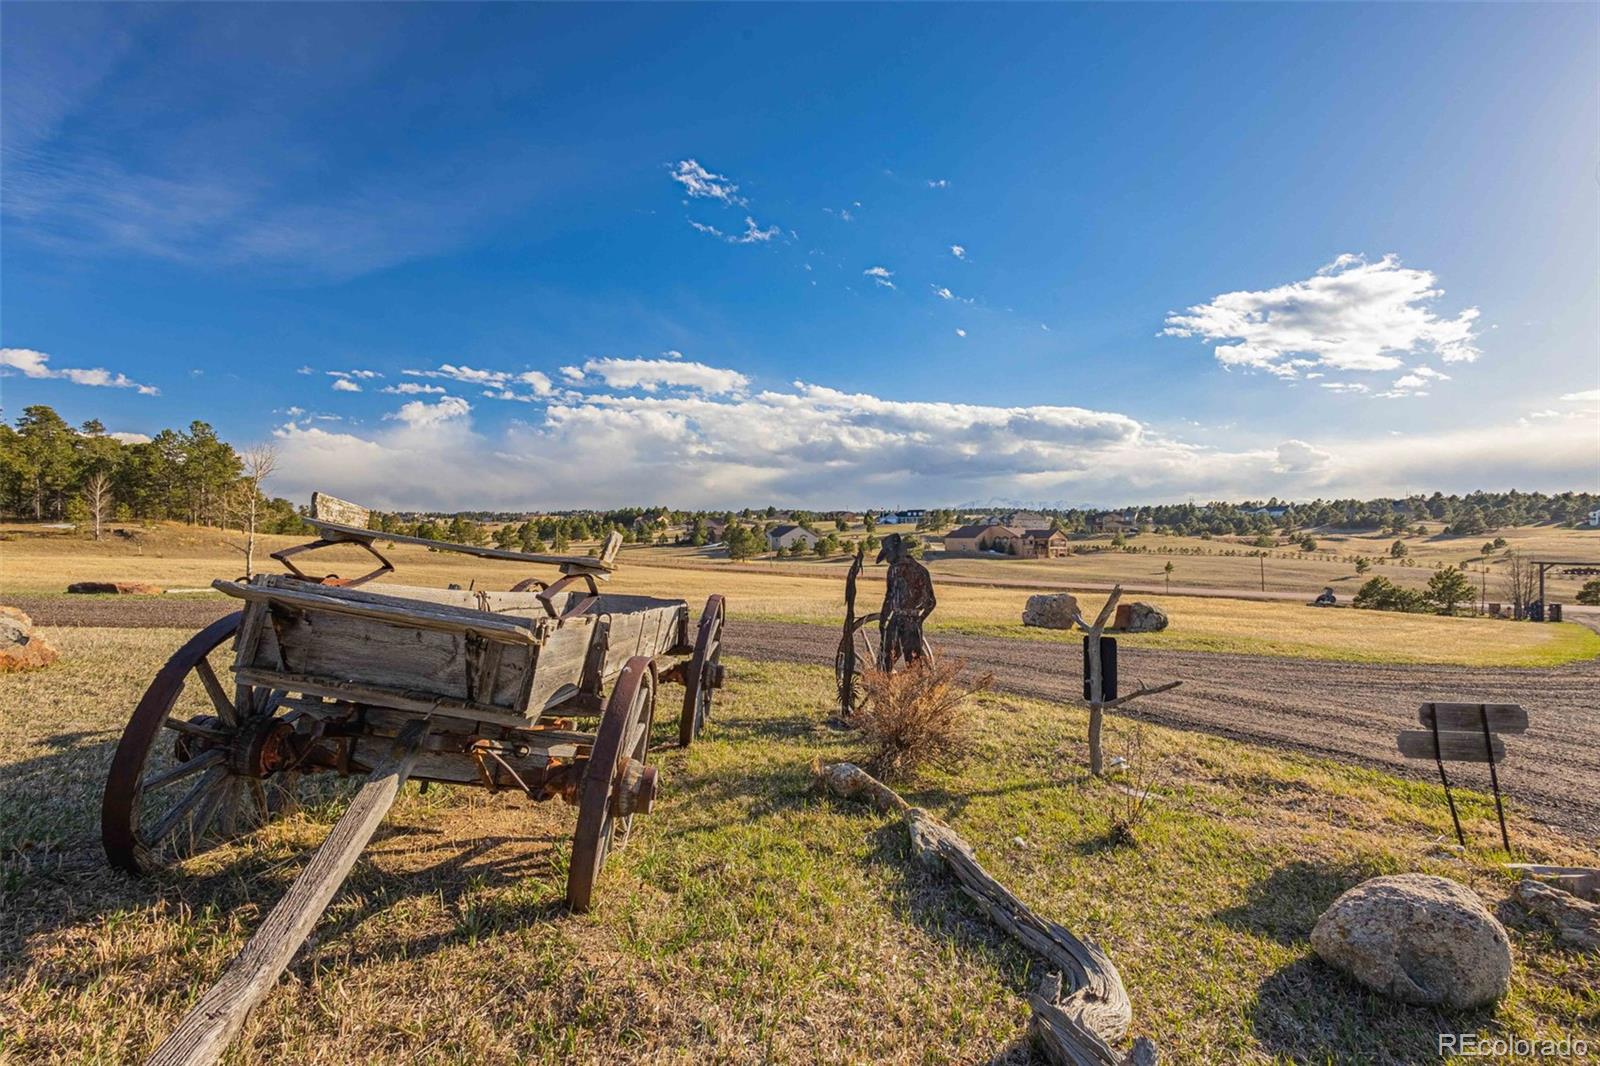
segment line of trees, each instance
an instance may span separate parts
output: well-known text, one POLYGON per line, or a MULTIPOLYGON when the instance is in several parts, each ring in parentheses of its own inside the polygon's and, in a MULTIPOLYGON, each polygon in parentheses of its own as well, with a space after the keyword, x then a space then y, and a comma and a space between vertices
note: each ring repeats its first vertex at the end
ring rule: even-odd
POLYGON ((294 505, 286 499, 265 497, 260 488, 275 467, 276 457, 269 445, 240 451, 222 439, 208 423, 196 420, 185 430, 164 429, 148 441, 125 442, 109 435, 101 422, 91 419, 75 429, 47 404, 26 407, 14 426, 0 423, 0 512, 40 520, 71 521, 89 528, 98 539, 107 521, 174 520, 199 525, 267 532, 297 532, 309 529, 294 505))

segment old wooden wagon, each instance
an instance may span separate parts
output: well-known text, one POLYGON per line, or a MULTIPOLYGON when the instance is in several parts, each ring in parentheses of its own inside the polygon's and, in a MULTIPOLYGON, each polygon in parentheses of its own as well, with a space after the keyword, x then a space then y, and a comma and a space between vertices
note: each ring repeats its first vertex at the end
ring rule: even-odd
POLYGON ((625 845, 634 815, 650 813, 660 787, 657 769, 647 763, 659 685, 673 682, 684 689, 676 730, 680 746, 690 745, 704 727, 724 672, 719 659, 725 604, 714 594, 693 626, 684 601, 600 592, 615 567, 620 538, 614 532, 596 557, 533 555, 369 531, 365 509, 316 493, 312 521, 320 538, 274 554, 289 573, 213 583, 244 606, 193 636, 161 669, 137 706, 115 753, 104 796, 101 831, 109 861, 133 873, 148 872, 265 822, 296 805, 303 789, 330 775, 366 775, 366 782, 310 864, 224 977, 158 1052, 155 1061, 205 1062, 218 1053, 302 942, 407 779, 521 792, 534 801, 562 800, 578 808, 566 888, 570 909, 588 910, 607 852, 625 845), (507 592, 363 585, 394 569, 376 546, 378 541, 411 543, 484 558, 557 567, 559 579, 523 581, 507 592), (378 566, 360 577, 310 576, 299 567, 302 554, 337 544, 354 545, 370 554, 378 566))

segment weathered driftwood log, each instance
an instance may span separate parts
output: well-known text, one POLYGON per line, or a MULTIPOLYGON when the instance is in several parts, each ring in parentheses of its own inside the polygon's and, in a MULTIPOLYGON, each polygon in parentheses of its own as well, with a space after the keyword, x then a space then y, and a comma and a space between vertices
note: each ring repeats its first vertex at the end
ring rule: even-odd
POLYGON ((148 1059, 145 1066, 197 1066, 217 1061, 253 1009, 270 990, 323 913, 396 798, 419 754, 426 730, 426 718, 411 722, 395 741, 393 751, 371 771, 370 776, 306 868, 219 979, 148 1059))
POLYGON ((1155 1047, 1142 1037, 1127 1056, 1120 1055, 1110 1046, 1125 1037, 1133 1012, 1119 973, 1108 956, 1096 946, 1078 939, 1063 926, 1042 919, 981 866, 970 847, 956 832, 923 809, 911 806, 893 790, 851 763, 822 764, 818 759, 812 766, 818 786, 839 797, 867 802, 883 813, 898 813, 904 818, 916 859, 927 868, 948 870, 975 904, 996 924, 1041 958, 1059 978, 1028 998, 1033 1009, 1032 1032, 1051 1061, 1076 1066, 1149 1066, 1157 1061, 1155 1047))

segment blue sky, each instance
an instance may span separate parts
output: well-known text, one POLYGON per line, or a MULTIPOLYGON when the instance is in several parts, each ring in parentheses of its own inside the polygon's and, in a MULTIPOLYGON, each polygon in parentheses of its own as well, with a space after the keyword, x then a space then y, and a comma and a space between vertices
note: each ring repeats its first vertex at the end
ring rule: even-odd
POLYGON ((887 6, 120 6, 7 4, 4 8, 0 388, 7 418, 36 401, 134 435, 204 417, 237 442, 275 439, 285 457, 275 490, 300 496, 316 486, 384 506, 876 505, 1004 500, 1109 504, 1134 500, 1600 486, 1600 14, 1595 5, 887 6))

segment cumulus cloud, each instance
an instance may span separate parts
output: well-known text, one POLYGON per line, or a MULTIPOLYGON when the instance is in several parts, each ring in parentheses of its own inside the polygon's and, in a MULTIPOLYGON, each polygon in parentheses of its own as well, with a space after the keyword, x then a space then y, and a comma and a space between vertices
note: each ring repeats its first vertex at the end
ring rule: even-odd
POLYGON ((395 412, 385 415, 385 419, 396 420, 413 429, 434 429, 449 423, 466 419, 472 408, 467 401, 459 397, 447 395, 434 402, 420 400, 410 401, 395 412))
POLYGON ((143 433, 125 431, 109 432, 107 436, 125 445, 148 443, 153 439, 148 435, 143 433))
POLYGON ((362 388, 359 384, 347 377, 336 377, 332 383, 332 387, 334 391, 357 393, 363 392, 362 388))
POLYGON ((955 332, 958 337, 965 338, 967 335, 967 330, 960 328, 956 328, 955 332))
POLYGON ((531 418, 490 431, 476 426, 470 404, 454 396, 408 403, 371 431, 334 432, 307 422, 291 422, 276 431, 284 457, 277 490, 293 494, 319 488, 387 508, 490 508, 613 506, 628 500, 667 500, 684 507, 736 507, 782 501, 797 506, 867 506, 905 497, 952 503, 1004 493, 1030 499, 1117 502, 1133 499, 1365 496, 1399 493, 1422 482, 1449 492, 1491 483, 1557 490, 1593 481, 1593 434, 1526 434, 1509 425, 1350 440, 1285 440, 1270 447, 1219 448, 1196 445, 1158 432, 1123 414, 1071 406, 1006 406, 899 401, 797 381, 786 388, 751 393, 564 393, 531 418))
POLYGON ((1282 473, 1301 473, 1325 468, 1331 461, 1331 454, 1301 440, 1289 439, 1278 444, 1275 468, 1282 473))
POLYGON ((48 365, 51 357, 46 353, 24 348, 0 348, 0 369, 16 372, 27 378, 64 380, 74 384, 93 387, 130 388, 143 395, 159 395, 158 388, 131 380, 124 374, 100 368, 53 368, 48 365))
POLYGON ((536 370, 517 372, 481 369, 444 363, 434 370, 416 369, 401 370, 404 376, 448 379, 461 383, 504 391, 515 385, 527 386, 535 396, 549 396, 553 391, 553 385, 548 375, 536 370))
POLYGON ((726 205, 746 206, 746 200, 738 195, 738 186, 723 175, 712 173, 694 159, 679 161, 672 170, 671 179, 680 184, 688 197, 713 199, 726 205))
POLYGON ((559 368, 559 372, 565 380, 575 383, 583 381, 585 376, 583 369, 577 366, 567 365, 559 368))
POLYGON ((950 245, 950 253, 955 257, 959 259, 965 259, 966 255, 966 250, 964 246, 957 244, 950 245))
POLYGON ((891 289, 897 288, 892 280, 893 272, 881 266, 874 266, 863 271, 864 276, 872 277, 877 285, 891 289))
POLYGON ((1564 394, 1559 399, 1565 402, 1586 403, 1593 403, 1600 402, 1600 389, 1594 389, 1564 394))
POLYGON ((1393 254, 1373 263, 1358 255, 1342 254, 1311 278, 1264 290, 1225 293, 1166 318, 1163 335, 1202 338, 1213 343, 1213 355, 1221 365, 1264 371, 1285 378, 1297 377, 1304 368, 1315 366, 1338 371, 1385 371, 1403 367, 1405 356, 1432 354, 1446 362, 1470 362, 1479 356, 1475 326, 1480 311, 1472 306, 1447 319, 1437 316, 1432 305, 1443 293, 1430 271, 1404 267, 1393 254))
POLYGON ((746 376, 734 370, 712 367, 699 362, 675 360, 602 358, 589 360, 584 364, 582 377, 592 373, 610 387, 624 389, 640 389, 651 392, 664 385, 694 389, 713 394, 735 393, 746 389, 750 381, 746 376))

